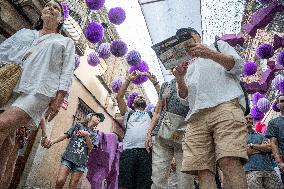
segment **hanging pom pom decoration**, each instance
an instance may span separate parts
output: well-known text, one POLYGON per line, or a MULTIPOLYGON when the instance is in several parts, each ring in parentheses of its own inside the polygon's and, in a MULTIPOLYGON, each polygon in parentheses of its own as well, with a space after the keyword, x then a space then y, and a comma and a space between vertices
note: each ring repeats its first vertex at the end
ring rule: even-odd
POLYGON ((263 113, 259 110, 257 106, 253 106, 253 107, 250 112, 250 113, 252 117, 255 121, 261 121, 264 117, 264 113, 263 113))
POLYGON ((134 50, 133 50, 129 52, 126 57, 127 63, 131 66, 137 65, 137 64, 141 62, 141 56, 139 52, 134 50))
POLYGON ((250 76, 256 73, 257 69, 257 64, 253 62, 249 61, 246 61, 243 66, 243 72, 245 76, 250 76))
POLYGON ((113 55, 117 57, 123 57, 127 52, 128 51, 127 44, 125 43, 121 40, 116 40, 112 42, 110 46, 110 50, 113 55))
POLYGON ((274 101, 272 104, 272 109, 276 112, 280 112, 280 110, 277 104, 277 101, 274 101))
POLYGON ((63 10, 63 15, 65 21, 69 16, 69 9, 67 3, 63 2, 61 3, 63 10))
POLYGON ((284 51, 281 51, 278 55, 276 59, 277 63, 283 66, 284 66, 284 51))
POLYGON ((79 55, 75 54, 75 69, 73 70, 75 70, 79 67, 80 63, 80 59, 79 55))
POLYGON ((279 91, 282 93, 284 93, 284 80, 281 80, 279 84, 279 91))
POLYGON ((276 77, 272 80, 272 84, 271 82, 273 88, 279 90, 279 85, 282 80, 284 80, 284 77, 282 75, 279 75, 275 76, 276 77))
POLYGON ((153 112, 154 110, 154 105, 150 103, 150 104, 147 105, 146 110, 148 112, 153 112))
POLYGON ((134 108, 133 103, 134 103, 134 99, 138 96, 139 96, 139 93, 135 92, 134 92, 130 94, 127 99, 127 106, 132 109, 134 108))
POLYGON ((96 66, 100 63, 100 60, 96 52, 92 52, 88 55, 87 60, 88 64, 95 67, 96 66))
MULTIPOLYGON (((149 72, 149 68, 147 63, 143 61, 141 61, 141 62, 134 66, 131 66, 129 70, 129 74, 130 74, 135 71, 144 72, 149 72)), ((135 85, 140 85, 148 80, 148 76, 140 75, 138 76, 134 79, 132 79, 132 83, 137 84, 135 85)))
POLYGON ((261 59, 267 59, 271 58, 274 54, 274 50, 272 46, 273 45, 267 44, 261 44, 261 46, 260 44, 256 50, 256 55, 261 59))
POLYGON ((253 104, 256 105, 257 105, 257 103, 260 98, 264 98, 264 95, 263 95, 258 92, 257 92, 253 94, 253 98, 252 101, 253 99, 253 104))
POLYGON ((126 14, 124 10, 120 7, 114 7, 116 8, 111 8, 108 13, 108 17, 110 22, 116 25, 120 25, 121 24, 125 21, 126 17, 126 14))
POLYGON ((99 46, 98 51, 99 57, 103 59, 107 59, 111 56, 110 45, 109 43, 103 43, 99 46))
POLYGON ((260 111, 264 113, 268 112, 270 108, 270 103, 268 99, 264 98, 260 98, 257 103, 257 106, 260 111))
POLYGON ((123 84, 121 79, 115 79, 117 80, 113 80, 111 84, 112 91, 115 93, 118 93, 122 85, 123 84))
POLYGON ((104 29, 102 25, 101 24, 94 21, 92 22, 90 22, 87 26, 85 30, 85 35, 88 40, 92 43, 96 43, 102 41, 104 36, 104 29))
POLYGON ((104 5, 105 4, 105 0, 85 0, 87 7, 91 10, 97 10, 101 9, 104 5))

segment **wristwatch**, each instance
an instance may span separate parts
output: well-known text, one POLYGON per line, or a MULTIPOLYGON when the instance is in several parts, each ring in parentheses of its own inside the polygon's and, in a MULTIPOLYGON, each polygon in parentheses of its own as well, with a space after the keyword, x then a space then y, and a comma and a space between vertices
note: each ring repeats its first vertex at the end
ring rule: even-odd
POLYGON ((249 145, 252 150, 253 148, 253 144, 251 142, 249 145))

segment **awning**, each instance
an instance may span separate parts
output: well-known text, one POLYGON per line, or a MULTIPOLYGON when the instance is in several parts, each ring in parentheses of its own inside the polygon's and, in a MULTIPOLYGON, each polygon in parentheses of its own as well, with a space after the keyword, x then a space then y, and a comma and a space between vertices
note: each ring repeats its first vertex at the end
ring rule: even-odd
POLYGON ((79 24, 69 15, 64 22, 64 27, 63 25, 66 35, 71 38, 76 42, 74 43, 79 43, 79 40, 83 32, 79 24))

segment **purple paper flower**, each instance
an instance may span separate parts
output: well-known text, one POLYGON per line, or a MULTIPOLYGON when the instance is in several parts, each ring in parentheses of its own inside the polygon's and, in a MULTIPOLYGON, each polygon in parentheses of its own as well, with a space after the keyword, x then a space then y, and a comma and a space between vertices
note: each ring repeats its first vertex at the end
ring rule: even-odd
POLYGON ((114 93, 118 93, 122 85, 123 84, 121 79, 115 79, 117 80, 113 80, 111 86, 112 84, 112 90, 114 93))
POLYGON ((128 64, 131 66, 136 65, 140 62, 141 62, 141 56, 139 52, 134 50, 130 51, 127 55, 126 59, 128 64))
POLYGON ((121 57, 125 55, 127 52, 128 51, 127 44, 123 42, 124 41, 118 39, 118 40, 113 41, 110 46, 110 50, 113 55, 117 57, 121 57))
POLYGON ((280 112, 280 110, 277 104, 277 101, 274 101, 272 104, 272 109, 276 112, 280 112))
POLYGON ((108 13, 108 17, 110 22, 116 25, 120 25, 121 24, 125 21, 126 17, 126 14, 124 10, 120 7, 114 7, 116 8, 111 8, 108 13))
POLYGON ((133 106, 134 100, 137 96, 141 95, 140 94, 136 92, 134 92, 130 94, 127 98, 127 106, 132 109, 135 108, 133 106))
POLYGON ((256 51, 256 55, 261 59, 267 59, 271 58, 274 54, 274 50, 272 46, 273 45, 267 44, 263 44, 259 45, 256 51))
POLYGON ((284 66, 284 51, 281 51, 278 55, 276 59, 277 63, 283 66, 284 66))
POLYGON ((283 76, 279 74, 280 75, 275 76, 275 77, 272 81, 272 87, 278 90, 279 90, 279 85, 282 80, 284 80, 284 77, 283 76))
POLYGON ((257 2, 259 2, 261 4, 265 5, 273 2, 273 0, 257 0, 257 2))
POLYGON ((271 105, 268 99, 264 98, 260 98, 257 103, 257 106, 260 111, 264 113, 268 112, 270 108, 270 104, 271 105))
POLYGON ((103 43, 99 46, 98 53, 100 58, 107 59, 111 56, 110 45, 109 43, 103 43))
POLYGON ((96 66, 100 63, 100 60, 96 52, 92 52, 88 55, 87 60, 88 64, 95 67, 96 66))
POLYGON ((264 117, 264 113, 259 110, 257 106, 255 106, 251 109, 250 113, 252 117, 255 121, 261 121, 264 117))
POLYGON ((67 3, 63 2, 61 3, 63 10, 64 21, 65 20, 67 20, 65 19, 69 17, 69 9, 67 3))
POLYGON ((257 64, 253 62, 249 61, 246 61, 243 66, 243 72, 245 76, 250 76, 256 73, 257 69, 257 64))
POLYGON ((284 80, 281 80, 279 84, 279 91, 282 93, 284 93, 284 80))
POLYGON ((85 0, 87 7, 92 10, 97 10, 101 9, 104 5, 105 4, 105 0, 85 0))
MULTIPOLYGON (((129 72, 130 74, 134 71, 138 70, 140 72, 148 72, 149 70, 148 64, 146 62, 142 61, 136 65, 130 67, 129 72)), ((148 77, 146 76, 139 75, 139 76, 132 80, 132 84, 133 83, 137 85, 140 85, 148 80, 148 77)))
POLYGON ((104 29, 102 25, 101 24, 94 21, 92 22, 90 22, 87 26, 85 30, 85 35, 88 40, 93 43, 96 43, 102 41, 104 36, 104 29))
POLYGON ((148 112, 153 112, 154 110, 154 105, 150 103, 150 104, 147 105, 146 110, 148 112))
POLYGON ((79 55, 75 54, 75 70, 79 67, 80 63, 80 59, 79 55))
POLYGON ((255 93, 254 93, 252 98, 254 106, 255 105, 257 105, 257 103, 260 98, 264 98, 264 95, 260 94, 262 93, 257 92, 255 93))

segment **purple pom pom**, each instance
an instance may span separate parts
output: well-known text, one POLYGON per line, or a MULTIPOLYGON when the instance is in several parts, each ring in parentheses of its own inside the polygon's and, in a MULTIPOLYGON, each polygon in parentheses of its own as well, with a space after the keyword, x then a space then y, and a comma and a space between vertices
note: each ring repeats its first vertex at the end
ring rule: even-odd
POLYGON ((80 59, 79 55, 75 54, 75 70, 79 67, 80 63, 80 59))
POLYGON ((273 2, 273 0, 257 0, 257 2, 259 2, 261 4, 265 5, 273 2))
POLYGON ((264 95, 263 95, 258 92, 257 92, 253 94, 253 98, 252 98, 254 106, 255 105, 257 105, 257 103, 260 98, 264 98, 264 95))
POLYGON ((252 117, 255 121, 261 121, 264 117, 264 113, 259 110, 257 106, 255 106, 251 109, 250 113, 252 117))
MULTIPOLYGON (((130 67, 129 72, 130 74, 134 71, 138 70, 140 72, 148 72, 149 70, 148 64, 146 62, 142 61, 136 65, 130 67)), ((147 76, 143 76, 139 75, 139 76, 132 80, 132 84, 133 83, 137 85, 140 85, 148 80, 148 77, 147 76)))
POLYGON ((126 14, 124 10, 120 7, 114 7, 116 8, 111 8, 108 13, 108 17, 110 22, 116 25, 120 25, 121 24, 125 21, 126 17, 126 14))
POLYGON ((85 35, 88 40, 93 43, 96 43, 102 41, 104 36, 104 29, 102 25, 94 21, 92 22, 90 22, 87 26, 85 30, 85 35))
POLYGON ((127 99, 127 106, 132 109, 135 107, 133 107, 134 99, 141 94, 138 94, 140 93, 135 92, 134 92, 130 94, 127 99))
POLYGON ((64 21, 65 20, 67 20, 65 19, 69 17, 69 9, 67 3, 63 2, 61 3, 63 10, 64 21))
POLYGON ((282 75, 279 75, 275 76, 276 77, 272 80, 272 84, 273 88, 277 89, 278 91, 279 89, 279 85, 282 80, 284 80, 284 77, 282 75))
POLYGON ((256 73, 257 69, 257 64, 253 62, 250 61, 246 61, 244 64, 243 68, 243 72, 245 76, 250 76, 256 73))
POLYGON ((277 63, 283 66, 284 66, 284 51, 281 51, 278 55, 276 59, 277 63))
POLYGON ((264 98, 260 98, 257 103, 257 106, 260 111, 264 113, 268 112, 270 108, 270 104, 271 105, 268 99, 264 98))
POLYGON ((115 79, 117 80, 113 80, 112 83, 112 90, 114 93, 118 93, 122 85, 123 84, 121 79, 115 79))
POLYGON ((276 112, 280 112, 280 110, 277 104, 277 101, 274 101, 272 104, 272 109, 276 112))
POLYGON ((92 52, 88 55, 87 60, 88 64, 92 66, 97 66, 100 62, 100 60, 96 52, 92 52))
POLYGON ((154 105, 150 103, 150 104, 147 105, 146 110, 148 112, 153 112, 154 110, 154 105))
POLYGON ((110 46, 110 50, 113 55, 117 57, 121 57, 125 55, 127 53, 128 47, 127 49, 127 44, 125 43, 121 40, 116 40, 112 42, 110 46))
POLYGON ((127 58, 127 63, 131 66, 136 65, 141 62, 141 56, 139 52, 134 50, 130 51, 127 55, 126 60, 127 58))
POLYGON ((279 84, 279 91, 282 93, 284 93, 284 80, 281 80, 279 84))
POLYGON ((92 10, 97 10, 101 9, 104 5, 105 4, 105 0, 85 0, 87 7, 92 10))
POLYGON ((100 58, 107 59, 111 56, 110 45, 109 43, 102 43, 99 47, 98 51, 99 55, 100 58))
POLYGON ((256 51, 256 55, 261 59, 267 59, 271 58, 274 54, 274 50, 272 46, 273 45, 267 44, 263 44, 259 45, 256 51))

